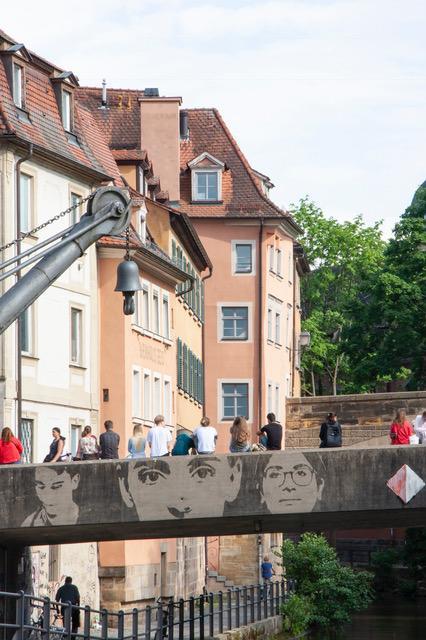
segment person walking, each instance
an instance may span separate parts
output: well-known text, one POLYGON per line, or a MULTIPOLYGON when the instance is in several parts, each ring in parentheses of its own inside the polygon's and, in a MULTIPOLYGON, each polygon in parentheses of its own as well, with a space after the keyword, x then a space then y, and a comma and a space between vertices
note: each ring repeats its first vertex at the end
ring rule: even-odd
POLYGON ((339 422, 338 422, 336 413, 330 411, 327 415, 325 422, 322 423, 320 429, 320 448, 333 448, 342 447, 342 428, 339 422))
POLYGON ((154 419, 154 427, 151 428, 147 436, 147 441, 150 447, 152 458, 157 457, 169 456, 171 448, 172 436, 169 429, 165 424, 165 418, 161 415, 157 415, 154 419))
MULTIPOLYGON (((68 576, 65 579, 65 584, 60 587, 57 592, 55 598, 56 602, 65 603, 70 603, 76 607, 80 606, 80 596, 79 591, 76 585, 72 584, 72 577, 68 576)), ((71 634, 77 634, 80 623, 80 610, 73 607, 71 611, 71 634)), ((63 606, 61 609, 61 614, 64 626, 65 626, 65 612, 67 607, 63 606)))
POLYGON ((61 431, 59 427, 54 427, 52 430, 53 439, 50 445, 49 452, 45 457, 43 461, 45 463, 61 462, 64 456, 64 452, 65 442, 66 438, 61 435, 61 431))
POLYGON ((139 424, 134 426, 133 431, 133 436, 129 439, 128 444, 128 451, 131 458, 145 458, 146 439, 143 434, 143 426, 139 424))
POLYGON ((194 441, 192 437, 192 433, 186 429, 182 428, 177 430, 177 435, 176 440, 171 452, 172 456, 184 455, 188 455, 194 451, 195 451, 195 445, 194 441))
POLYGON ((99 458, 99 447, 96 436, 92 432, 91 426, 87 425, 83 430, 82 435, 80 439, 76 457, 79 459, 84 461, 89 460, 94 460, 99 458))
POLYGON ((100 447, 100 459, 119 459, 118 449, 120 440, 120 436, 113 431, 113 422, 110 420, 106 420, 104 423, 105 432, 100 435, 99 443, 100 447))
POLYGON ((426 444, 426 411, 423 411, 423 413, 416 416, 413 422, 414 432, 419 438, 420 444, 426 444))
POLYGON ((200 425, 194 430, 193 435, 196 446, 197 453, 199 454, 206 455, 214 453, 218 436, 216 429, 210 425, 210 419, 207 417, 203 417, 200 422, 200 425))
POLYGON ((250 431, 248 427, 247 422, 245 418, 241 416, 237 416, 234 421, 230 429, 231 439, 229 448, 231 453, 251 452, 250 435, 250 431))
POLYGON ((272 577, 275 573, 273 566, 268 555, 265 555, 261 564, 261 572, 262 580, 264 588, 264 597, 267 597, 269 592, 272 579, 272 577))
POLYGON ((23 453, 23 447, 21 442, 13 434, 9 427, 4 427, 1 432, 0 445, 0 464, 15 464, 20 463, 21 454, 23 453))
POLYGON ((267 450, 281 450, 282 444, 282 425, 277 421, 274 413, 267 413, 267 425, 263 426, 257 433, 261 437, 259 442, 265 446, 267 450), (266 441, 263 439, 266 437, 266 441))
POLYGON ((391 445, 406 445, 410 444, 410 436, 414 434, 413 428, 412 427, 406 418, 405 410, 401 409, 396 411, 396 415, 391 425, 390 432, 391 445))

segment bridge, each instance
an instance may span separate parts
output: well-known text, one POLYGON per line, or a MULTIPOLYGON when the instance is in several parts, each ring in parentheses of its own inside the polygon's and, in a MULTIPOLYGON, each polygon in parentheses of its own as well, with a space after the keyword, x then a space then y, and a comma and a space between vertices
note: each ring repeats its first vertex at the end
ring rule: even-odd
POLYGON ((422 446, 394 446, 384 448, 287 451, 244 454, 186 456, 118 461, 97 461, 50 464, 4 466, 0 468, 0 547, 69 543, 96 540, 159 538, 286 531, 368 528, 426 525, 426 448, 422 446))

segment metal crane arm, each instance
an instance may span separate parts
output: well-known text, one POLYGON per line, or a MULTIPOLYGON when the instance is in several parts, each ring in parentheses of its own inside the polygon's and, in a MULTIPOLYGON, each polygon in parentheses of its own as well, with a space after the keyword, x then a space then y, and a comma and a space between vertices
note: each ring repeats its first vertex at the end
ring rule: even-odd
MULTIPOLYGON (((94 194, 88 205, 88 209, 71 231, 67 230, 62 238, 54 247, 50 247, 7 273, 10 275, 37 259, 40 261, 34 266, 0 297, 0 334, 4 332, 23 312, 93 244, 103 236, 119 236, 129 223, 130 217, 130 200, 123 190, 113 187, 100 187, 94 194)), ((21 260, 19 254, 15 260, 21 260)))

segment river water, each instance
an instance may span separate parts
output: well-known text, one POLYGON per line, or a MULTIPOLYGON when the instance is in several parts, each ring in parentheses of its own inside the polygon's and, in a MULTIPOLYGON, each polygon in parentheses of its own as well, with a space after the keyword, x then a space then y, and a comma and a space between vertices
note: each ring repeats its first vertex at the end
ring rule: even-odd
MULTIPOLYGON (((393 598, 391 600, 376 602, 365 611, 353 617, 352 622, 343 628, 340 633, 330 636, 330 640, 421 640, 426 639, 426 599, 419 599, 413 602, 404 599, 400 600, 393 598)), ((315 640, 328 640, 323 632, 318 635, 314 636, 315 640)))

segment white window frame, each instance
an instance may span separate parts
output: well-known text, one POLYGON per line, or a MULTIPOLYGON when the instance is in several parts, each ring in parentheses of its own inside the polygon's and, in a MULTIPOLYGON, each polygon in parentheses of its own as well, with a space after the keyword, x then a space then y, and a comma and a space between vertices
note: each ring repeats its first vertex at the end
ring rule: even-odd
POLYGON ((167 375, 163 375, 163 412, 165 419, 166 424, 171 425, 172 423, 172 413, 173 415, 172 406, 172 381, 171 377, 167 375))
POLYGON ((151 370, 143 368, 142 385, 142 401, 143 407, 142 412, 144 421, 148 421, 152 422, 153 418, 152 405, 152 374, 151 370), (148 399, 146 396, 146 389, 145 380, 148 380, 148 399))
POLYGON ((137 366, 133 366, 132 369, 132 417, 140 419, 142 412, 141 375, 141 368, 137 366))
POLYGON ((273 412, 273 400, 272 396, 273 384, 270 380, 268 380, 267 385, 267 411, 268 413, 273 412))
POLYGON ((163 406, 162 398, 163 392, 162 375, 158 372, 153 372, 152 375, 152 419, 154 419, 156 415, 162 414, 163 406), (158 387, 158 405, 156 405, 156 390, 158 387), (158 382, 158 385, 155 383, 158 382))
POLYGON ((275 344, 281 346, 282 344, 282 322, 281 324, 282 315, 281 310, 278 310, 276 306, 274 316, 274 340, 275 344))
POLYGON ((141 325, 144 330, 150 331, 151 325, 151 289, 150 284, 147 280, 142 280, 141 301, 141 325), (147 321, 148 326, 145 326, 145 318, 147 321), (147 309, 145 306, 145 301, 147 305, 147 309), (145 298, 144 293, 147 293, 145 298))
POLYGON ((161 311, 162 331, 162 335, 165 340, 170 340, 171 336, 170 323, 171 310, 170 312, 170 296, 168 291, 162 290, 161 293, 161 311), (167 318, 164 317, 164 304, 167 300, 167 318))
POLYGON ((12 82, 13 102, 18 108, 23 109, 24 103, 24 67, 16 62, 12 62, 12 82), (16 70, 19 70, 18 74, 16 74, 16 70), (18 78, 15 76, 18 75, 18 78))
POLYGON ((275 383, 274 388, 274 398, 273 402, 275 406, 273 411, 275 414, 278 421, 282 420, 281 419, 281 392, 280 385, 279 383, 275 383))
POLYGON ((239 302, 230 301, 228 302, 217 302, 217 335, 218 337, 217 342, 224 343, 237 343, 245 344, 253 342, 253 323, 252 302, 239 302), (233 338, 229 339, 223 337, 223 313, 222 309, 225 307, 238 307, 247 308, 248 312, 248 332, 247 339, 237 339, 233 338))
POLYGON ((277 298, 270 294, 269 293, 267 301, 267 339, 269 344, 275 344, 276 347, 281 347, 283 343, 282 341, 283 337, 282 333, 283 329, 282 325, 283 311, 283 302, 277 298), (277 337, 277 318, 279 318, 279 334, 277 337))
POLYGON ((63 88, 61 92, 61 112, 62 122, 64 129, 68 132, 72 132, 73 125, 72 120, 72 106, 73 96, 71 91, 67 89, 63 88))
POLYGON ((70 306, 70 366, 83 366, 84 360, 84 325, 85 327, 84 309, 80 306, 76 304, 71 303, 70 306), (73 359, 73 311, 78 312, 80 320, 79 323, 79 335, 77 335, 77 354, 76 359, 73 359))
POLYGON ((268 244, 268 266, 269 272, 274 273, 275 273, 275 248, 274 244, 270 244, 269 246, 268 244))
MULTIPOLYGON (((70 224, 76 224, 79 220, 83 212, 83 205, 81 204, 70 212, 70 224)), ((69 191, 69 198, 70 206, 74 205, 73 199, 75 198, 79 200, 82 200, 84 196, 82 194, 72 187, 71 187, 69 191)))
POLYGON ((231 241, 231 271, 232 275, 240 277, 241 276, 252 276, 256 275, 256 241, 254 240, 235 239, 231 241), (237 251, 236 249, 237 245, 251 245, 252 263, 252 268, 250 272, 237 272, 237 251))
POLYGON ((217 379, 217 410, 218 422, 223 423, 229 423, 234 420, 230 418, 223 418, 222 386, 224 384, 248 384, 248 417, 247 422, 252 424, 253 420, 253 379, 243 379, 232 378, 228 379, 217 379))
POLYGON ((161 304, 161 292, 160 288, 156 286, 152 286, 151 289, 151 330, 153 334, 157 336, 161 336, 161 315, 162 311, 161 304), (155 306, 154 301, 156 297, 158 304, 158 325, 156 328, 154 319, 155 317, 155 306))
POLYGON ((293 261, 292 248, 289 253, 288 260, 288 280, 291 285, 293 281, 293 261))
POLYGON ((33 310, 33 306, 30 306, 21 314, 21 318, 25 313, 27 316, 28 338, 28 349, 24 349, 22 345, 22 339, 21 342, 21 351, 22 355, 30 356, 34 354, 34 325, 33 310))
POLYGON ((21 233, 27 232, 31 230, 34 224, 34 176, 26 172, 20 172, 20 182, 21 180, 20 189, 21 194, 20 205, 20 213, 19 211, 20 219, 21 233), (26 218, 26 225, 23 224, 22 207, 22 186, 24 181, 28 181, 26 183, 28 186, 28 190, 26 218))
POLYGON ((69 439, 70 445, 69 450, 73 457, 75 457, 77 453, 82 432, 83 426, 82 428, 82 424, 78 423, 73 423, 73 421, 70 425, 70 441, 69 439), (73 449, 73 435, 75 435, 76 433, 76 440, 75 442, 76 446, 74 451, 73 449))
POLYGON ((276 254, 276 275, 281 278, 282 278, 282 274, 283 254, 281 248, 276 248, 275 252, 276 254))
POLYGON ((195 202, 209 203, 220 202, 222 199, 222 169, 204 168, 200 167, 192 169, 191 175, 192 197, 192 201, 195 202), (198 196, 198 177, 197 177, 199 173, 216 174, 217 176, 217 198, 213 198, 199 199, 198 196))
POLYGON ((286 329, 286 348, 290 349, 292 340, 292 305, 288 304, 287 303, 287 308, 286 329))

